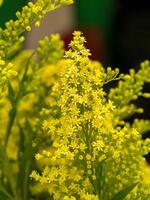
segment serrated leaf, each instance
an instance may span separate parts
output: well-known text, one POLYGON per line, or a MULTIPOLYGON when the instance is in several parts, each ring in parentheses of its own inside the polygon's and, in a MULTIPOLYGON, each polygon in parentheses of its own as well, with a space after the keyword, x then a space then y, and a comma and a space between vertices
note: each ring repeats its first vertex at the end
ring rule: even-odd
POLYGON ((136 187, 137 183, 135 183, 131 185, 126 187, 127 188, 125 188, 121 190, 116 194, 115 194, 113 198, 109 199, 112 200, 121 200, 125 199, 126 196, 136 187))

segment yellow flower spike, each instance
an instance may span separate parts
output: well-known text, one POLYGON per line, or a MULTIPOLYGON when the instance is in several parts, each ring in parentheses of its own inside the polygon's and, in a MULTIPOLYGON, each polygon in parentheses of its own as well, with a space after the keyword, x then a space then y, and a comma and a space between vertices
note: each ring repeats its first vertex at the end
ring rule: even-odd
MULTIPOLYGON (((139 82, 144 85, 144 81, 150 81, 147 72, 143 81, 142 77, 143 73, 149 70, 144 67, 150 64, 146 61, 137 75, 132 69, 128 76, 121 77, 123 80, 119 84, 118 88, 112 89, 108 96, 102 87, 110 81, 115 80, 120 78, 118 69, 114 70, 110 68, 106 70, 98 63, 89 59, 90 52, 84 47, 85 39, 80 32, 76 31, 73 35, 73 40, 70 44, 70 48, 65 54, 65 58, 62 60, 64 53, 63 48, 63 44, 58 35, 53 35, 50 37, 46 37, 39 43, 39 47, 36 51, 39 65, 38 71, 35 77, 39 80, 32 84, 40 90, 42 87, 41 97, 43 97, 43 93, 50 91, 50 94, 43 99, 45 108, 41 110, 37 122, 38 128, 37 130, 42 132, 40 136, 41 141, 39 152, 35 157, 39 164, 39 170, 44 171, 39 174, 33 170, 31 177, 45 186, 54 199, 84 199, 98 200, 100 195, 100 199, 110 199, 120 190, 138 181, 138 186, 128 199, 131 200, 137 200, 139 192, 142 200, 144 200, 144 195, 148 195, 143 182, 143 175, 141 172, 140 162, 142 162, 142 155, 148 152, 149 146, 149 141, 142 142, 139 132, 143 131, 134 129, 139 126, 137 120, 131 126, 123 120, 134 112, 135 106, 128 103, 142 94, 141 90, 138 86, 139 82), (129 92, 131 84, 136 79, 136 87, 129 92), (97 187, 102 179, 101 192, 97 187)), ((29 10, 28 17, 33 13, 40 13, 42 18, 41 8, 45 0, 34 9, 34 4, 28 4, 30 8, 29 10)), ((146 125, 144 131, 148 130, 149 123, 145 121, 141 122, 142 126, 146 125)), ((0 70, 2 75, 7 74, 7 70, 3 70, 3 65, 0 70)), ((57 1, 54 3, 69 3, 72 1, 57 1)), ((32 106, 37 108, 37 102, 34 102, 32 106)), ((25 16, 28 9, 25 8, 23 14, 25 16)), ((7 79, 7 75, 2 78, 7 79)), ((141 111, 136 108, 136 112, 141 111)), ((24 21, 21 25, 24 26, 24 21)))

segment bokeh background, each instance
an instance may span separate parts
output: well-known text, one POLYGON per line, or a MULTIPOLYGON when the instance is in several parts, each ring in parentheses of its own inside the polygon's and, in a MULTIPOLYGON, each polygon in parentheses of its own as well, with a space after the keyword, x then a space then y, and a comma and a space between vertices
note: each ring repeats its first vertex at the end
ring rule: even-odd
MULTIPOLYGON (((131 67, 137 70, 141 61, 148 59, 150 60, 150 0, 144 0, 140 1, 134 0, 75 0, 74 6, 65 7, 49 14, 43 20, 40 28, 33 28, 30 33, 26 33, 27 37, 25 48, 34 48, 38 45, 38 40, 43 38, 46 35, 53 33, 60 33, 65 42, 66 49, 72 37, 73 30, 82 30, 87 40, 87 47, 92 51, 92 58, 101 61, 106 66, 112 66, 112 68, 119 67, 120 71, 126 73, 131 67)), ((12 18, 15 19, 15 12, 21 9, 22 6, 27 3, 27 0, 3 0, 3 4, 0 8, 0 26, 4 27, 5 22, 12 18)), ((149 101, 141 98, 136 103, 145 109, 145 113, 137 117, 149 118, 149 112, 150 108, 149 101)), ((150 89, 150 85, 146 84, 143 90, 147 91, 150 89)), ((148 137, 150 133, 148 133, 143 137, 148 137)))
MULTIPOLYGON (((32 32, 27 34, 26 48, 36 48, 38 40, 51 33, 60 33, 65 40, 67 47, 67 44, 71 38, 71 34, 74 29, 79 29, 83 31, 86 37, 88 42, 87 46, 91 49, 93 55, 92 58, 97 59, 101 61, 105 64, 121 68, 122 71, 127 72, 130 67, 137 67, 142 60, 149 59, 150 51, 150 0, 144 0, 140 1, 134 0, 76 0, 74 5, 69 7, 65 7, 52 13, 48 14, 46 18, 44 19, 40 28, 33 28, 32 32)), ((3 0, 3 4, 0 8, 0 26, 3 27, 5 22, 12 18, 15 18, 15 11, 20 10, 22 6, 27 3, 27 0, 3 0)))

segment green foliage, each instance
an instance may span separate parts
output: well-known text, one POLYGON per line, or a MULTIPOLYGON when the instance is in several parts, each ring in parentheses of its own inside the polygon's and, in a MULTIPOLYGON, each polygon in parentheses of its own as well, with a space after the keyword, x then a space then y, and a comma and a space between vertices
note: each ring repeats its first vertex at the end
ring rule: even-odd
POLYGON ((111 200, 121 200, 125 199, 126 196, 134 189, 137 184, 136 182, 135 184, 131 185, 120 191, 116 194, 114 196, 111 200))

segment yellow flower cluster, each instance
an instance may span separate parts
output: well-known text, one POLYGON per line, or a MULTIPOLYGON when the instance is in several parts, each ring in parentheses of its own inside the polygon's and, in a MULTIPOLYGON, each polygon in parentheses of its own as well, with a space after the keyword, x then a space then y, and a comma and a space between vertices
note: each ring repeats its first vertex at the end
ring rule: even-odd
POLYGON ((145 163, 144 155, 148 153, 150 149, 150 139, 142 141, 142 134, 150 130, 150 120, 139 120, 135 119, 132 124, 127 123, 125 119, 136 112, 142 112, 142 109, 134 106, 131 102, 141 96, 149 98, 150 94, 141 92, 145 82, 150 82, 150 65, 149 61, 145 61, 138 72, 131 70, 129 75, 119 75, 119 69, 112 70, 109 66, 105 71, 102 65, 98 62, 90 60, 90 51, 84 47, 85 39, 80 32, 75 31, 68 51, 64 53, 63 43, 60 39, 59 35, 52 35, 41 40, 38 47, 35 51, 21 51, 17 56, 13 57, 13 52, 24 39, 22 34, 25 30, 30 31, 32 21, 36 26, 40 26, 40 21, 46 13, 60 7, 65 4, 71 4, 73 0, 37 0, 33 3, 29 2, 22 10, 22 12, 17 12, 17 20, 7 22, 4 30, 0 29, 0 98, 6 90, 6 94, 0 101, 0 197, 4 199, 39 199, 39 192, 42 199, 69 200, 110 200, 121 192, 126 193, 129 189, 131 192, 123 199, 130 200, 146 200, 150 199, 150 187, 148 167, 145 163), (122 79, 117 88, 112 89, 107 93, 104 86, 111 81, 122 79), (31 177, 37 181, 35 182, 30 181, 29 175, 32 171, 31 177), (8 84, 8 91, 6 89, 5 84, 8 84), (18 78, 12 80, 15 75, 18 78), (132 192, 129 188, 133 188, 132 192))
POLYGON ((148 132, 149 130, 150 132, 150 120, 136 119, 135 119, 132 125, 132 127, 137 129, 139 132, 143 134, 148 132))
POLYGON ((8 22, 6 22, 6 27, 3 31, 1 28, 0 33, 0 56, 4 57, 10 47, 14 44, 19 41, 22 42, 24 39, 22 35, 21 37, 22 34, 25 30, 30 31, 31 29, 31 23, 34 22, 36 26, 39 25, 39 20, 41 20, 45 15, 47 13, 58 8, 64 4, 70 4, 74 2, 71 0, 53 0, 55 1, 49 0, 37 0, 34 4, 31 2, 28 3, 28 5, 23 7, 22 12, 17 11, 16 15, 18 19, 14 21, 12 20, 11 20, 8 22))
POLYGON ((110 91, 109 95, 109 99, 113 101, 118 109, 116 115, 117 119, 119 116, 119 118, 124 119, 132 115, 137 112, 142 114, 143 110, 144 109, 138 108, 132 103, 131 102, 135 100, 140 96, 142 96, 145 98, 150 98, 150 93, 143 93, 143 89, 144 83, 149 83, 150 81, 150 62, 148 61, 146 61, 141 64, 141 67, 137 73, 136 74, 134 69, 130 69, 130 74, 123 77, 123 80, 119 81, 118 87, 116 88, 112 88, 110 91))
MULTIPOLYGON (((49 50, 50 51, 44 54, 38 50, 43 47, 41 46, 42 40, 41 42, 36 50, 35 49, 36 59, 32 56, 34 51, 22 51, 11 61, 14 65, 14 70, 18 72, 18 76, 17 79, 10 80, 11 91, 7 92, 6 97, 3 97, 0 101, 0 133, 1 131, 0 140, 0 144, 4 143, 6 136, 6 132, 11 123, 10 119, 12 116, 12 111, 16 108, 15 120, 13 124, 7 147, 7 157, 12 161, 10 165, 12 169, 11 171, 14 176, 17 177, 21 166, 18 162, 18 154, 23 154, 18 147, 18 145, 21 141, 20 134, 22 138, 23 137, 28 138, 27 130, 28 131, 26 120, 30 124, 30 128, 37 134, 32 134, 33 140, 31 146, 39 151, 42 146, 42 149, 45 144, 42 142, 46 140, 46 136, 42 135, 39 127, 40 123, 37 119, 39 115, 41 108, 47 105, 47 95, 51 87, 55 81, 59 71, 63 70, 59 65, 57 66, 56 62, 62 57, 63 49, 63 43, 58 35, 52 35, 49 39, 47 44, 49 48, 45 49, 45 52, 49 50), (25 82, 26 86, 23 90, 22 94, 19 98, 18 103, 14 105, 11 104, 16 101, 16 98, 19 93, 20 85, 27 63, 29 66, 25 82), (34 62, 39 58, 45 62, 34 62), (50 57, 49 64, 45 61, 50 57), (55 42, 59 46, 55 47, 55 42), (11 99, 9 99, 9 95, 11 95, 11 99)), ((0 169, 1 167, 1 163, 4 163, 1 156, 0 163, 0 169)), ((30 183, 27 187, 31 187, 30 183)), ((30 153, 32 156, 32 149, 30 153)), ((6 175, 5 179, 8 181, 6 175)), ((27 140, 25 139, 23 143, 27 140)), ((21 186, 18 187, 21 188, 21 186)))
MULTIPOLYGON (((84 47, 85 39, 81 33, 75 31, 73 40, 70 44, 70 48, 65 54, 65 60, 60 64, 64 69, 60 74, 59 79, 55 82, 49 97, 49 107, 43 109, 42 113, 43 125, 43 130, 45 134, 49 136, 49 140, 52 144, 36 155, 36 159, 45 166, 41 174, 35 171, 32 172, 31 177, 45 185, 53 199, 58 200, 65 200, 69 199, 76 200, 109 200, 121 190, 132 184, 138 183, 136 187, 126 199, 137 200, 140 194, 140 199, 143 200, 150 197, 150 193, 148 193, 144 186, 142 169, 140 165, 145 159, 141 156, 148 153, 150 149, 149 144, 149 140, 142 141, 140 133, 135 129, 129 126, 122 120, 125 118, 119 116, 116 121, 115 119, 119 110, 119 106, 128 104, 126 96, 123 98, 123 102, 118 100, 123 92, 121 85, 131 85, 133 81, 126 83, 127 76, 118 76, 118 69, 114 70, 107 68, 106 72, 100 63, 89 60, 90 52, 84 47), (118 88, 111 91, 109 97, 106 93, 103 88, 108 82, 123 77, 124 81, 120 82, 118 88), (123 127, 119 124, 124 125, 123 127)), ((139 71, 138 78, 141 75, 143 71, 139 71)), ((133 99, 133 91, 129 99, 133 99)), ((147 68, 144 67, 146 72, 147 77, 147 68)), ((132 76, 132 71, 129 77, 132 76)))
POLYGON ((13 64, 9 62, 7 65, 4 60, 0 58, 0 98, 3 96, 6 89, 5 86, 4 88, 6 82, 11 79, 17 75, 17 72, 13 70, 12 71, 13 64))
MULTIPOLYGON (((13 70, 11 69, 12 65, 5 62, 2 59, 0 63, 1 70, 1 74, 2 80, 0 77, 2 89, 7 89, 4 86, 4 80, 9 84, 8 90, 5 95, 0 101, 0 129, 1 133, 0 138, 0 145, 6 143, 7 155, 6 153, 7 159, 12 160, 9 167, 13 170, 9 170, 12 174, 12 175, 17 184, 17 179, 18 175, 23 169, 26 170, 26 165, 23 166, 20 162, 24 162, 23 159, 18 160, 20 156, 25 157, 26 161, 31 159, 33 149, 39 149, 44 146, 43 141, 46 141, 46 136, 41 134, 41 128, 39 128, 40 123, 37 119, 39 115, 41 108, 47 106, 47 96, 50 89, 53 84, 57 78, 59 71, 64 70, 55 64, 63 57, 64 52, 63 47, 63 43, 60 39, 59 35, 52 35, 49 37, 47 37, 40 41, 38 48, 34 51, 22 51, 10 61, 13 63, 13 70), (30 153, 26 157, 24 149, 20 149, 18 145, 21 141, 21 145, 28 146, 27 149, 30 149, 30 153), (32 137, 31 144, 28 143, 28 133, 32 137), (10 79, 18 72, 17 78, 12 80, 10 79), (40 50, 45 46, 44 52, 40 50), (22 142, 22 137, 27 138, 22 142)), ((7 168, 3 168, 2 173, 0 171, 0 179, 5 172, 5 181, 8 185, 9 181, 9 173, 7 174, 7 168)), ((2 151, 0 150, 0 170, 5 162, 4 163, 1 153, 2 151)), ((11 184, 11 190, 15 190, 15 184, 11 184)), ((23 185, 19 185, 20 190, 24 190, 24 185, 23 185)), ((22 179, 29 179, 29 171, 27 176, 22 179)), ((29 183, 27 187, 32 187, 29 183)), ((22 195, 21 193, 15 195, 22 195)), ((22 184, 23 184, 24 180, 22 180, 22 184)))
POLYGON ((58 60, 59 60, 63 57, 64 53, 64 49, 63 48, 64 44, 62 40, 60 40, 60 36, 57 34, 53 34, 49 37, 47 36, 43 39, 39 41, 39 45, 37 49, 38 63, 38 64, 43 66, 44 64, 48 65, 49 64, 56 64, 58 60))
MULTIPOLYGON (((11 20, 5 23, 5 29, 0 28, 0 66, 5 69, 0 71, 2 75, 7 73, 7 77, 11 76, 11 77, 17 73, 10 69, 8 73, 8 68, 10 68, 11 63, 9 64, 7 69, 4 68, 6 67, 4 63, 7 62, 8 57, 11 52, 13 48, 24 41, 24 37, 22 34, 26 31, 30 31, 31 29, 31 25, 34 21, 35 25, 36 26, 40 26, 40 21, 47 13, 60 7, 65 4, 67 5, 73 3, 73 0, 37 0, 35 3, 29 2, 28 5, 24 6, 21 13, 19 10, 16 14, 17 18, 15 21, 11 20)), ((1 76, 0 74, 0 83, 4 82, 0 86, 1 90, 0 94, 4 90, 6 90, 5 86, 6 80, 6 76, 1 76)))

